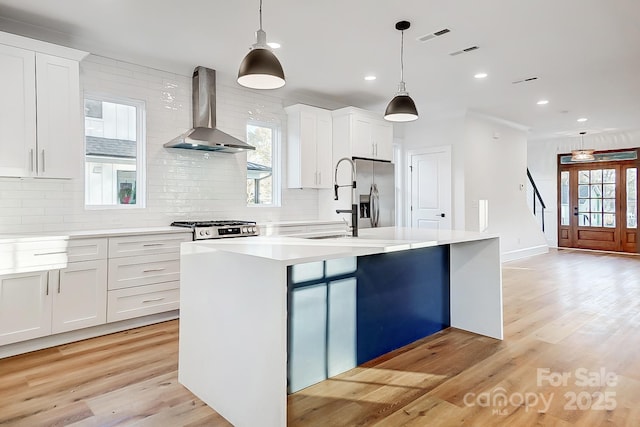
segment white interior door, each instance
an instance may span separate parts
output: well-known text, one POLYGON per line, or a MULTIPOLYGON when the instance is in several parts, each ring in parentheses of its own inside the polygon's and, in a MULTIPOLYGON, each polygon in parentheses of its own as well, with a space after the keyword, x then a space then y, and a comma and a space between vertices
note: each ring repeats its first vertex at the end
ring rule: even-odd
POLYGON ((451 150, 449 146, 428 148, 409 153, 411 196, 409 209, 411 227, 433 229, 451 229, 452 224, 451 219, 451 150))

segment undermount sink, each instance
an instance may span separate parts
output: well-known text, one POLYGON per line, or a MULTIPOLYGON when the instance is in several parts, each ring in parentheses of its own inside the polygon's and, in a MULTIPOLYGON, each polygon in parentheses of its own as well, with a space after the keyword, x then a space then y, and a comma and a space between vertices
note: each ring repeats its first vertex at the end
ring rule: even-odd
POLYGON ((349 235, 345 234, 337 234, 333 235, 322 235, 318 236, 304 237, 306 239, 318 240, 321 239, 333 239, 338 238, 349 237, 349 235))

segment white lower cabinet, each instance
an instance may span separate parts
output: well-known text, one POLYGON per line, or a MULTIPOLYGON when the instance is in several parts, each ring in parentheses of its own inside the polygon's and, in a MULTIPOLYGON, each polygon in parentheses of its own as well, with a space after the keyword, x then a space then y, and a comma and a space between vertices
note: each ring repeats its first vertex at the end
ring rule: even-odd
POLYGON ((49 335, 51 331, 51 309, 52 311, 48 271, 33 272, 0 276, 0 345, 8 344, 49 335))
POLYGON ((148 255, 109 259, 109 269, 108 290, 112 290, 179 280, 180 268, 179 253, 167 254, 148 255))
POLYGON ((148 315, 160 312, 174 310, 179 308, 179 282, 176 281, 114 290, 108 292, 108 306, 107 321, 112 322, 148 315))
POLYGON ((107 312, 107 323, 179 309, 180 243, 193 240, 190 233, 175 234, 117 237, 109 239, 108 293, 107 312))
POLYGON ((87 327, 95 326, 106 323, 107 291, 107 259, 69 263, 67 268, 54 272, 50 272, 50 275, 58 275, 53 281, 53 293, 52 333, 60 333, 87 327))
POLYGON ((190 232, 178 233, 165 233, 112 237, 72 238, 33 240, 0 244, 0 346, 100 325, 179 309, 179 287, 180 243, 192 240, 190 232))
MULTIPOLYGON (((65 268, 43 271, 5 275, 0 276, 0 345, 8 344, 58 333, 104 324, 106 320, 106 304, 107 280, 106 239, 103 238, 105 251, 95 255, 104 258, 90 261, 69 262, 65 268)), ((77 256, 75 247, 85 247, 80 243, 75 242, 68 245, 68 253, 61 254, 72 259, 77 256)), ((96 239, 87 240, 93 246, 97 244, 96 239)))

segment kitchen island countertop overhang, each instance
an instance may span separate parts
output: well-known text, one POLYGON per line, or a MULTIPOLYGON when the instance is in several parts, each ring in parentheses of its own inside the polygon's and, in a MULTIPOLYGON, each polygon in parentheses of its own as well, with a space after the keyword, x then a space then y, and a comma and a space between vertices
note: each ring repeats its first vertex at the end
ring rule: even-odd
POLYGON ((181 305, 179 379, 182 384, 235 425, 286 426, 287 361, 288 355, 289 276, 292 266, 323 261, 376 256, 395 253, 402 257, 402 251, 429 251, 423 248, 446 247, 447 275, 449 291, 450 326, 502 340, 502 287, 499 238, 493 234, 447 230, 428 230, 393 227, 362 230, 358 238, 344 237, 314 240, 288 237, 256 237, 183 243, 181 250, 181 305))

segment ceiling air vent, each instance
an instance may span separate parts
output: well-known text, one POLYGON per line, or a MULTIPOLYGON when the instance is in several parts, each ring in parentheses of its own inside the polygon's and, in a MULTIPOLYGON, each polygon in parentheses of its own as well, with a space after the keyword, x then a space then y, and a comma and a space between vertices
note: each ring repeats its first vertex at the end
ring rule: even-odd
POLYGON ((445 28, 438 31, 418 37, 417 40, 421 42, 425 42, 434 38, 437 37, 441 36, 450 32, 451 30, 447 28, 445 28))
POLYGON ((476 50, 480 48, 477 46, 471 46, 464 49, 450 53, 449 55, 452 56, 456 56, 465 53, 471 52, 476 50))
POLYGON ((531 77, 527 78, 518 80, 512 82, 512 84, 517 84, 521 83, 534 81, 538 79, 538 77, 531 77))

